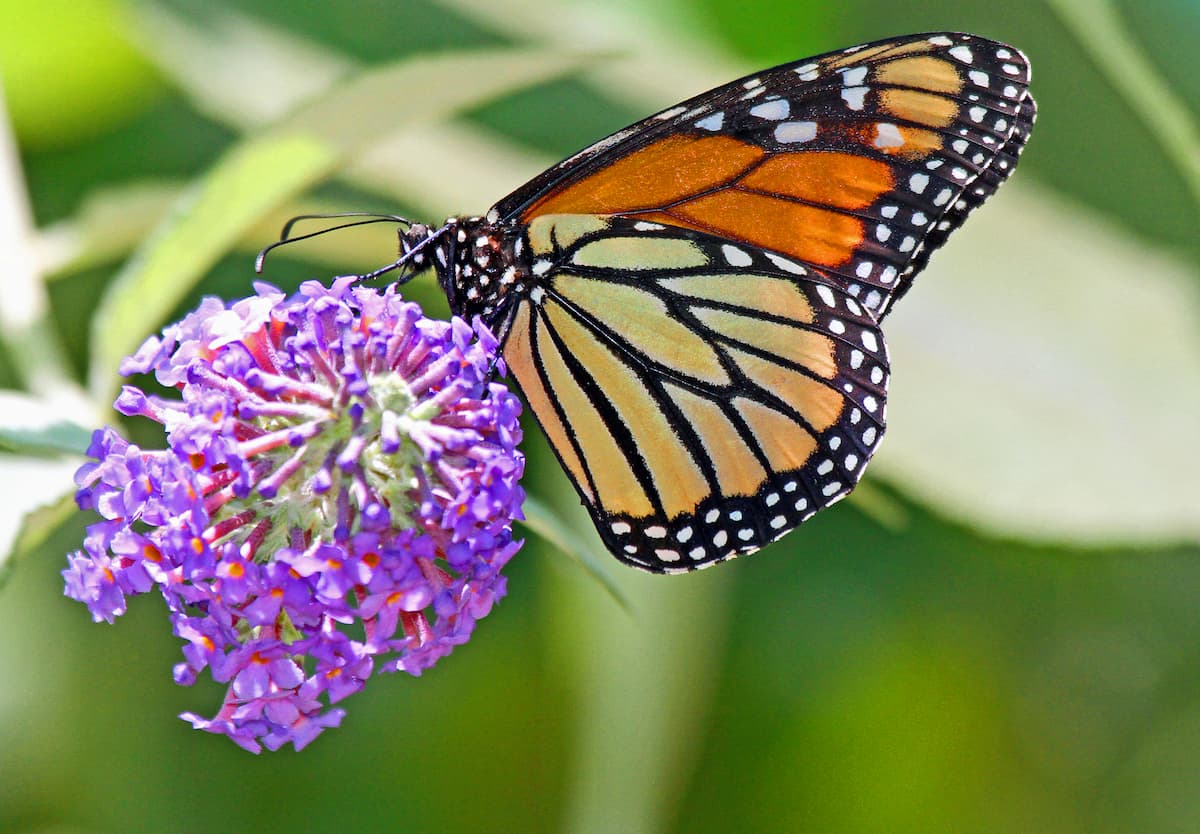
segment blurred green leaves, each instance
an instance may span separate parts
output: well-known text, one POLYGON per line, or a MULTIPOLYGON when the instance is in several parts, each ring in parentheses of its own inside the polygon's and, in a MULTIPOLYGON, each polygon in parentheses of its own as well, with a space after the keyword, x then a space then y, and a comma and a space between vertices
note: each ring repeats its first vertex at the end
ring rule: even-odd
MULTIPOLYGON (((25 555, 0 607, 0 828, 156 831, 188 823, 199 830, 377 829, 401 819, 412 830, 659 830, 1175 832, 1194 826, 1200 655, 1197 449, 1190 437, 1199 423, 1198 211, 1179 160, 1166 154, 1157 95, 1119 89, 1128 74, 1110 48, 1081 47, 1108 7, 1079 3, 1080 16, 1057 17, 1041 0, 754 4, 731 0, 673 0, 649 10, 631 2, 505 0, 375 4, 243 0, 208 4, 82 5, 48 24, 33 7, 6 6, 0 55, 37 218, 59 220, 36 230, 29 249, 53 280, 54 317, 41 335, 52 342, 91 312, 96 292, 110 293, 90 356, 78 339, 71 360, 110 388, 114 359, 204 293, 245 294, 249 259, 287 215, 311 210, 418 209, 424 219, 484 208, 579 143, 767 62, 902 32, 956 28, 1010 40, 1030 54, 1041 115, 1018 175, 948 245, 886 323, 894 370, 887 440, 866 484, 874 494, 826 512, 763 554, 689 578, 642 577, 599 559, 583 571, 535 535, 512 569, 509 596, 469 646, 419 681, 393 680, 362 697, 343 728, 303 754, 248 761, 170 718, 203 693, 175 692, 168 675, 178 649, 143 606, 114 629, 97 628, 59 597, 62 553, 78 544, 79 528, 54 533, 71 504, 50 502, 15 547, 25 555), (15 37, 43 70, 12 74, 15 37), (627 606, 616 605, 587 572, 605 575, 627 606)), ((1145 63, 1179 86, 1174 95, 1193 125, 1200 56, 1178 45, 1197 23, 1194 2, 1125 3, 1119 32, 1145 63)), ((64 443, 46 418, 30 427, 0 429, 0 441, 41 455, 0 458, 7 492, 0 532, 19 529, 18 499, 40 503, 69 491, 73 460, 46 458, 64 443)), ((533 527, 567 552, 585 554, 597 544, 549 450, 528 426, 533 527)), ((334 235, 279 254, 272 282, 366 269, 393 255, 395 239, 334 235)), ((406 290, 426 303, 437 291, 414 281, 406 290)), ((87 407, 57 409, 90 424, 87 407)))
POLYGON ((1153 133, 1191 192, 1195 205, 1200 209, 1200 126, 1184 100, 1177 95, 1157 73, 1153 64, 1121 27, 1118 10, 1113 3, 1102 0, 1050 0, 1049 4, 1075 34, 1091 55, 1097 69, 1105 73, 1113 87, 1122 94, 1153 133))

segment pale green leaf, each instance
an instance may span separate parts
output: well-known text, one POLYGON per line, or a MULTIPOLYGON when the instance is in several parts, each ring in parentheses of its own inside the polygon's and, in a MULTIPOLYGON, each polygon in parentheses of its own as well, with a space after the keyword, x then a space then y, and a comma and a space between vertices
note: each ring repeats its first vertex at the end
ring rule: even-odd
POLYGON ((148 182, 135 181, 129 184, 97 189, 87 195, 75 214, 38 231, 35 243, 41 273, 51 282, 89 268, 120 261, 139 245, 176 203, 184 187, 183 183, 158 181, 148 182))
POLYGON ((91 436, 91 431, 73 422, 60 420, 35 429, 11 428, 0 425, 0 452, 34 455, 63 452, 81 454, 86 448, 91 436))
POLYGON ((547 44, 569 43, 576 48, 612 52, 621 59, 599 65, 591 75, 606 95, 616 94, 646 109, 648 113, 737 78, 746 70, 731 54, 723 42, 713 37, 701 19, 692 16, 687 3, 589 2, 585 0, 567 0, 556 7, 554 14, 547 14, 545 4, 534 0, 437 0, 441 4, 520 41, 536 38, 547 44))
POLYGON ((14 455, 0 454, 0 470, 4 475, 0 492, 0 579, 6 577, 10 569, 9 562, 12 557, 33 551, 50 533, 75 512, 74 503, 66 493, 72 489, 74 471, 78 466, 78 460, 26 458, 14 455))
MULTIPOLYGON (((78 510, 73 494, 68 492, 38 504, 16 520, 15 530, 9 530, 7 518, 2 522, 5 526, 0 529, 0 587, 1 589, 19 559, 44 551, 43 547, 50 536, 77 514, 78 510)), ((61 471, 57 466, 50 468, 46 483, 48 491, 52 491, 57 480, 56 472, 61 471)), ((70 484, 69 480, 58 484, 58 490, 62 489, 64 484, 70 484)))
POLYGON ((1117 227, 1075 204, 1019 181, 1007 186, 934 256, 930 266, 884 324, 893 371, 888 406, 889 430, 871 472, 884 474, 913 495, 946 512, 1002 535, 1095 544, 1200 541, 1200 448, 1193 436, 1200 423, 1200 307, 1195 270, 1163 253, 1155 253, 1117 227))
POLYGON ((65 510, 60 499, 71 490, 74 474, 90 441, 91 431, 65 418, 66 414, 84 418, 92 415, 88 404, 64 396, 50 402, 13 391, 0 391, 0 500, 0 579, 7 575, 7 563, 14 554, 31 550, 61 523, 74 506, 68 498, 65 510))

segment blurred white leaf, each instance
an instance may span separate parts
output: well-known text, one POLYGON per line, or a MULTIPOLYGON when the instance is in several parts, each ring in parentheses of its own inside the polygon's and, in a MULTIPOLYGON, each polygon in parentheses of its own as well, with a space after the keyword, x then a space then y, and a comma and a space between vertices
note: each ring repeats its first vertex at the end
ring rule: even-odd
POLYGON ((208 8, 203 16, 179 14, 166 5, 143 3, 136 8, 143 49, 173 81, 182 87, 197 107, 220 121, 246 127, 262 125, 283 117, 294 107, 328 90, 332 85, 358 68, 356 62, 248 16, 215 6, 208 8))
POLYGON ((363 189, 404 199, 431 213, 436 220, 451 214, 480 214, 496 201, 557 161, 478 128, 459 122, 419 127, 376 144, 345 172, 344 179, 363 189))
POLYGON ((999 534, 1088 543, 1160 543, 1179 539, 1200 540, 1200 447, 1194 436, 1200 425, 1200 303, 1194 271, 1080 207, 1019 180, 1005 188, 958 232, 885 323, 894 374, 888 408, 889 430, 872 472, 881 473, 930 505, 999 534))
MULTIPOLYGON (((360 67, 352 58, 250 18, 227 11, 210 16, 209 25, 199 25, 195 19, 173 13, 168 7, 144 6, 142 15, 148 49, 164 70, 200 108, 222 122, 242 130, 262 126, 360 67), (244 77, 255 77, 255 84, 239 83, 244 77), (305 79, 303 84, 292 83, 291 79, 305 79)), ((556 161, 460 121, 402 129, 367 146, 339 176, 360 189, 398 199, 430 212, 432 221, 453 213, 478 212, 556 161)), ((448 83, 467 83, 465 76, 448 83)))
POLYGON ((618 59, 600 65, 589 73, 603 90, 616 92, 650 112, 732 80, 747 71, 720 42, 704 36, 704 27, 688 17, 693 7, 683 3, 663 2, 651 5, 610 0, 568 0, 549 7, 539 0, 436 0, 439 4, 453 9, 522 43, 533 38, 546 44, 568 44, 577 49, 613 52, 618 59))
POLYGON ((73 490, 73 475, 79 464, 91 433, 90 428, 71 421, 93 419, 95 410, 84 401, 72 399, 64 389, 57 400, 49 401, 12 391, 0 391, 0 449, 5 449, 0 454, 0 580, 7 575, 5 564, 18 550, 32 549, 51 528, 61 522, 65 513, 74 512, 73 506, 63 509, 59 500, 73 490), (25 457, 8 451, 25 451, 37 453, 37 457, 25 457), (69 453, 59 457, 48 457, 44 455, 64 452, 69 453))
POLYGON ((35 233, 19 154, 10 124, 2 86, 0 86, 0 283, 0 345, 6 353, 8 361, 24 386, 37 388, 49 397, 77 400, 83 395, 66 370, 66 362, 51 322, 49 302, 38 266, 35 233))
POLYGON ((80 425, 76 420, 94 416, 84 402, 76 402, 69 408, 65 399, 54 402, 42 401, 14 391, 0 390, 0 449, 11 452, 36 454, 63 453, 81 455, 85 452, 92 433, 92 427, 80 425))

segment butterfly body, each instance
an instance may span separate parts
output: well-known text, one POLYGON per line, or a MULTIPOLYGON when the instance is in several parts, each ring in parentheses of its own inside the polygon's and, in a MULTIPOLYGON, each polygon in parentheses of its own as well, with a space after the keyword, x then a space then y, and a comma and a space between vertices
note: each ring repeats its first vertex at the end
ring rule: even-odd
POLYGON ((1035 116, 1026 61, 1013 47, 968 35, 939 33, 883 41, 777 67, 698 96, 622 130, 569 158, 500 201, 484 217, 452 218, 436 231, 414 224, 402 239, 413 267, 432 266, 455 314, 482 318, 501 338, 504 360, 612 553, 627 563, 654 572, 685 572, 759 549, 851 491, 884 432, 889 365, 880 323, 936 247, 1011 173, 1035 116))

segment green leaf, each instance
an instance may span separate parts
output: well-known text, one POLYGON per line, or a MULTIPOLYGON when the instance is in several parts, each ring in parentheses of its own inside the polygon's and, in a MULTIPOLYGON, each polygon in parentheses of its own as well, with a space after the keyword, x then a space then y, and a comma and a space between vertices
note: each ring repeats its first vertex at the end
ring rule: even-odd
POLYGON ((63 495, 72 485, 72 476, 79 463, 74 460, 47 460, 0 454, 0 468, 7 483, 19 485, 19 488, 10 489, 0 504, 0 585, 11 572, 12 557, 33 552, 59 526, 77 511, 70 494, 63 495))
POLYGON ((117 262, 128 256, 158 224, 175 203, 183 190, 183 184, 156 180, 151 182, 136 181, 116 186, 97 189, 86 196, 75 214, 38 231, 37 250, 43 253, 42 267, 46 282, 58 280, 93 267, 117 262))
POLYGON ((31 552, 75 511, 70 491, 74 473, 90 441, 91 430, 62 417, 64 413, 83 416, 92 414, 89 406, 64 395, 52 402, 11 391, 0 391, 0 468, 7 488, 0 504, 0 586, 11 570, 11 556, 31 552))
POLYGON ((1141 118, 1174 165, 1196 200, 1200 204, 1200 124, 1194 119, 1186 101, 1177 95, 1133 37, 1127 24, 1123 23, 1116 5, 1105 0, 1048 0, 1047 4, 1059 17, 1093 59, 1095 66, 1123 96, 1128 104, 1141 118))
POLYGON ((588 57, 542 50, 489 50, 418 57, 363 74, 331 91, 270 129, 235 145, 180 200, 171 214, 115 279, 97 311, 92 338, 91 388, 99 399, 110 399, 115 385, 113 369, 151 332, 158 327, 195 284, 244 231, 282 203, 329 176, 354 155, 401 129, 445 118, 500 95, 578 69, 588 57), (446 83, 447 79, 463 79, 465 83, 446 83), (403 108, 391 105, 403 97, 403 108))
MULTIPOLYGON (((0 541, 0 588, 2 588, 12 572, 17 561, 40 551, 52 535, 79 512, 72 493, 66 493, 57 498, 37 505, 21 517, 10 545, 0 541)), ((0 530, 0 537, 4 536, 4 531, 0 530)))
POLYGON ((523 507, 525 518, 523 526, 557 548, 607 591, 614 601, 624 609, 629 610, 628 602, 604 566, 607 562, 607 557, 598 553, 591 543, 596 539, 590 530, 582 533, 571 525, 546 504, 527 494, 523 507))
POLYGON ((15 429, 0 427, 0 451, 19 454, 37 455, 62 452, 80 454, 86 449, 91 436, 91 431, 77 424, 67 421, 57 421, 37 429, 15 429))
POLYGON ((437 0, 440 4, 522 42, 535 37, 546 43, 583 43, 594 50, 613 50, 621 59, 600 65, 594 81, 606 95, 616 94, 650 112, 735 79, 746 69, 702 23, 693 22, 685 9, 674 4, 564 2, 548 15, 542 5, 521 0, 437 0))

